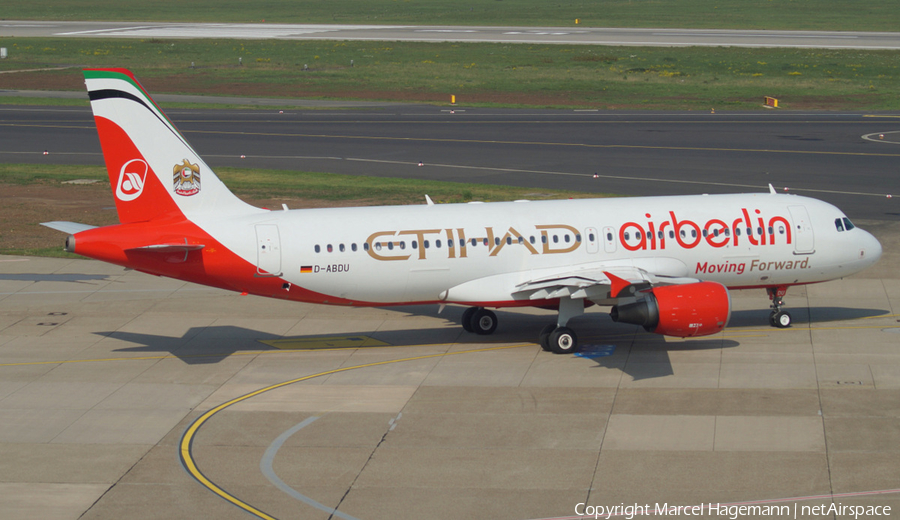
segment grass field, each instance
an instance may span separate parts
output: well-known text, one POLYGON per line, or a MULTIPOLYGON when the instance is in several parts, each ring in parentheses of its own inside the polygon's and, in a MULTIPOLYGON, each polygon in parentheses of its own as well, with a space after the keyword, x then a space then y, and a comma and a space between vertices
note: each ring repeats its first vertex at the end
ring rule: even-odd
MULTIPOLYGON (((525 199, 534 200, 597 197, 602 195, 553 190, 417 180, 354 176, 323 173, 217 168, 217 174, 237 196, 257 206, 280 209, 283 202, 293 209, 315 207, 405 204, 424 204, 426 193, 437 203, 469 202, 473 200, 496 201, 525 199)), ((0 253, 35 256, 76 257, 61 250, 65 235, 42 226, 38 223, 54 220, 73 221, 99 226, 117 224, 114 202, 105 168, 99 166, 0 164, 0 253), (97 180, 95 184, 64 184, 75 179, 97 180)))
POLYGON ((27 2, 4 2, 0 17, 7 20, 109 20, 191 22, 239 22, 365 24, 479 25, 575 26, 575 20, 588 27, 645 27, 822 30, 897 31, 900 26, 900 11, 895 0, 869 0, 862 2, 839 0, 583 0, 576 1, 510 0, 333 0, 326 1, 272 0, 257 1, 229 0, 195 0, 188 2, 172 0, 31 0, 27 2))
MULTIPOLYGON (((428 193, 435 202, 444 203, 468 202, 473 200, 486 201, 507 201, 527 198, 533 200, 598 197, 603 195, 566 191, 439 181, 343 175, 329 173, 220 167, 215 169, 217 176, 239 197, 254 199, 303 199, 309 201, 322 201, 318 205, 352 202, 361 205, 424 204, 424 195, 428 193)), ((0 184, 60 187, 64 182, 79 179, 97 180, 109 190, 107 171, 103 166, 31 164, 0 164, 0 184)), ((109 203, 113 202, 110 192, 109 203)))
POLYGON ((67 70, 0 74, 0 89, 82 90, 80 67, 130 67, 152 93, 190 93, 295 98, 347 98, 446 103, 455 94, 459 103, 546 107, 680 109, 745 109, 761 107, 763 96, 779 97, 781 106, 789 109, 900 110, 900 61, 894 51, 709 48, 654 48, 542 45, 297 41, 26 39, 0 38, 0 45, 9 48, 9 58, 0 62, 0 71, 74 66, 67 70))

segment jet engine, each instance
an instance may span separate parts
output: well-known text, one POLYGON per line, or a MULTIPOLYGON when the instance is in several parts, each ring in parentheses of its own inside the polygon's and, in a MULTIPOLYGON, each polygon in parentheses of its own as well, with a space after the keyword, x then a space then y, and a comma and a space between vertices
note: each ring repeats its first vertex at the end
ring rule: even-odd
POLYGON ((609 314, 613 321, 640 325, 649 332, 678 337, 690 337, 714 334, 724 329, 730 319, 731 309, 730 295, 726 287, 716 282, 699 282, 689 284, 654 287, 645 292, 643 299, 627 304, 614 306, 609 314))

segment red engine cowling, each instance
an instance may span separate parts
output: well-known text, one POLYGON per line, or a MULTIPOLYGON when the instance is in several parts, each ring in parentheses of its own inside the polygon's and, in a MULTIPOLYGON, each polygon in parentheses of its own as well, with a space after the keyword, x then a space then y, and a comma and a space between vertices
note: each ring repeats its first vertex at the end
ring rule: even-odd
POLYGON ((610 314, 614 321, 642 325, 647 331, 670 336, 685 337, 701 336, 714 334, 724 329, 730 319, 731 309, 730 295, 726 287, 716 282, 700 282, 689 284, 656 287, 647 292, 645 298, 634 303, 614 306, 610 314))

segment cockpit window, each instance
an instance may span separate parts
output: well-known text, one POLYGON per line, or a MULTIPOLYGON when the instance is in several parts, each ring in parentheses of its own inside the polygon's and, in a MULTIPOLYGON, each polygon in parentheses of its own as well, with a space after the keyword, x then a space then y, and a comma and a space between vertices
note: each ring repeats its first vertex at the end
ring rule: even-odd
POLYGON ((843 220, 845 230, 850 231, 848 230, 852 230, 855 227, 848 218, 845 217, 841 220, 843 220))
POLYGON ((844 230, 843 224, 841 218, 836 218, 835 221, 835 225, 838 232, 843 232, 844 230))

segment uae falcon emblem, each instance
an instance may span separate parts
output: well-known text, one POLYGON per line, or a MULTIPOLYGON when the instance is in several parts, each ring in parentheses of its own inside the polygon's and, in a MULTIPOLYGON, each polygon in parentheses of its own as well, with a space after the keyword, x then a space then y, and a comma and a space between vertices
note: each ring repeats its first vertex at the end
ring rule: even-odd
POLYGON ((176 164, 173 169, 173 173, 174 189, 175 193, 184 196, 189 196, 194 195, 200 191, 200 173, 198 164, 190 164, 188 160, 184 159, 182 164, 176 164))

